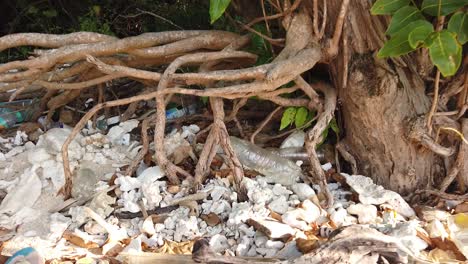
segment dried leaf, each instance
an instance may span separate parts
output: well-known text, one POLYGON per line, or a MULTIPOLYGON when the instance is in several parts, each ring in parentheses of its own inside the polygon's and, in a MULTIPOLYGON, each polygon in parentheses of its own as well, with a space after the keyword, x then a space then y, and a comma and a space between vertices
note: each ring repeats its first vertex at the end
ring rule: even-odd
POLYGON ((172 193, 170 194, 175 194, 179 192, 180 190, 180 186, 176 185, 169 185, 167 188, 167 192, 172 193))
POLYGON ((462 203, 456 206, 455 211, 455 213, 467 213, 468 211, 468 204, 467 202, 463 202, 465 203, 462 203))
POLYGON ((304 254, 306 254, 310 252, 318 247, 318 240, 310 239, 312 240, 299 238, 296 241, 296 245, 300 252, 301 252, 304 254))
POLYGON ((193 247, 194 241, 176 242, 172 241, 168 241, 166 240, 164 245, 152 251, 153 252, 155 253, 172 254, 182 255, 187 254, 191 254, 192 249, 193 247))
POLYGON ((222 221, 219 216, 213 213, 209 213, 209 214, 206 215, 206 214, 199 216, 210 226, 215 226, 222 222, 222 221))
POLYGON ((69 242, 75 245, 80 247, 89 249, 92 248, 99 248, 99 245, 96 243, 92 241, 89 241, 74 233, 69 231, 65 231, 63 234, 63 238, 69 242))

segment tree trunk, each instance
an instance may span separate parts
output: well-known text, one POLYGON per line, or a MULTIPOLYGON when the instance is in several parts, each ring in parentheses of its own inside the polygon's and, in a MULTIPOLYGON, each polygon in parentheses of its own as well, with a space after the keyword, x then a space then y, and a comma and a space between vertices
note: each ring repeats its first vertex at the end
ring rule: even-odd
MULTIPOLYGON (((421 59, 405 57, 397 60, 386 60, 376 58, 376 51, 383 45, 385 38, 384 32, 389 21, 381 16, 371 16, 370 11, 370 1, 352 0, 348 12, 343 35, 343 45, 339 55, 331 64, 331 73, 338 91, 340 108, 343 117, 345 136, 343 142, 347 148, 356 159, 359 173, 371 177, 376 183, 405 195, 419 188, 427 188, 431 183, 431 178, 440 176, 443 171, 440 158, 423 148, 415 144, 408 139, 408 132, 409 126, 416 118, 428 113, 432 101, 426 96, 424 83, 419 74, 426 66, 421 59)), ((329 9, 328 18, 335 18, 338 14, 341 0, 328 1, 329 9)), ((333 23, 329 23, 328 31, 332 30, 333 23)))

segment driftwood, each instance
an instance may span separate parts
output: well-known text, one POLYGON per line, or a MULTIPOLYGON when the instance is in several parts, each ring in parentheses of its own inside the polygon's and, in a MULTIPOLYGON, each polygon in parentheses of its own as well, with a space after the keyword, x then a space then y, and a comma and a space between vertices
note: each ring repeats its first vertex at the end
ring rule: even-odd
MULTIPOLYGON (((350 226, 338 229, 331 233, 329 240, 311 252, 296 259, 279 262, 279 261, 272 259, 265 260, 268 262, 287 264, 330 264, 334 263, 347 264, 402 263, 431 263, 413 255, 410 250, 401 243, 397 238, 386 235, 374 229, 368 227, 357 225, 350 226)), ((214 253, 209 247, 209 242, 205 239, 201 239, 194 244, 192 255, 193 260, 200 263, 229 263, 233 264, 254 263, 266 263, 257 259, 251 259, 247 261, 242 258, 219 256, 214 253)))

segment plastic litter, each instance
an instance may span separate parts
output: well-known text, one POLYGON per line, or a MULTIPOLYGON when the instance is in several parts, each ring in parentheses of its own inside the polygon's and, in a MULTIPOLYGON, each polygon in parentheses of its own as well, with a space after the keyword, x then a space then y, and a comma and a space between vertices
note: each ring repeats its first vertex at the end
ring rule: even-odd
POLYGON ((18 251, 7 260, 5 264, 25 263, 34 264, 44 264, 45 262, 44 258, 33 248, 32 247, 28 247, 22 249, 18 251))
POLYGON ((19 123, 21 123, 30 118, 32 113, 31 109, 32 110, 30 106, 33 104, 33 100, 19 100, 17 101, 0 103, 0 129, 7 129, 12 127, 19 123))
POLYGON ((168 120, 182 117, 188 115, 195 114, 197 111, 197 106, 196 104, 192 104, 186 107, 174 107, 166 110, 166 119, 168 120))
POLYGON ((468 259, 468 214, 464 213, 460 213, 455 215, 448 217, 448 225, 450 232, 450 240, 454 242, 454 243, 462 254, 468 259))
POLYGON ((234 137, 230 137, 231 143, 236 154, 243 166, 247 167, 260 173, 266 177, 267 182, 272 182, 281 184, 287 186, 289 186, 295 183, 301 178, 302 174, 301 168, 293 162, 267 150, 259 147, 247 141, 234 137))

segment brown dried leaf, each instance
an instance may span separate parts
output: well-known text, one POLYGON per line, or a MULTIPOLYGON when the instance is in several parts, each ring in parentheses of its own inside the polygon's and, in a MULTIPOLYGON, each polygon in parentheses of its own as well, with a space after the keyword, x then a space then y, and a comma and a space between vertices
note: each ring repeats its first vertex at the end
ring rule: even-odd
POLYGON ((296 240, 296 245, 299 251, 303 253, 304 254, 306 254, 317 248, 318 246, 317 240, 311 239, 311 240, 299 238, 297 239, 296 240))
POLYGON ((455 211, 456 214, 461 213, 467 213, 468 211, 468 202, 463 202, 465 203, 462 203, 456 206, 455 211))
POLYGON ((270 214, 269 216, 274 219, 280 222, 282 222, 282 216, 279 214, 275 212, 270 209, 269 208, 270 214))
POLYGON ((168 241, 166 240, 164 245, 160 247, 153 250, 152 252, 156 253, 171 254, 183 255, 186 254, 191 254, 194 242, 195 241, 188 241, 180 242, 168 241))
POLYGON ((175 194, 179 192, 180 190, 180 186, 176 185, 169 185, 167 188, 167 192, 172 193, 170 194, 175 194))
POLYGON ((89 249, 92 248, 99 248, 99 245, 96 243, 95 242, 86 240, 78 235, 70 231, 65 231, 63 234, 63 238, 69 242, 75 245, 80 247, 89 249))
POLYGON ((445 251, 451 251, 454 255, 456 259, 461 261, 465 261, 466 259, 463 254, 459 251, 458 247, 450 240, 448 239, 442 240, 442 238, 438 237, 436 238, 431 238, 433 246, 434 244, 435 246, 435 247, 445 251))
POLYGON ((222 221, 219 216, 213 213, 209 213, 208 215, 204 214, 205 215, 201 215, 201 218, 210 226, 215 226, 222 222, 222 221))

